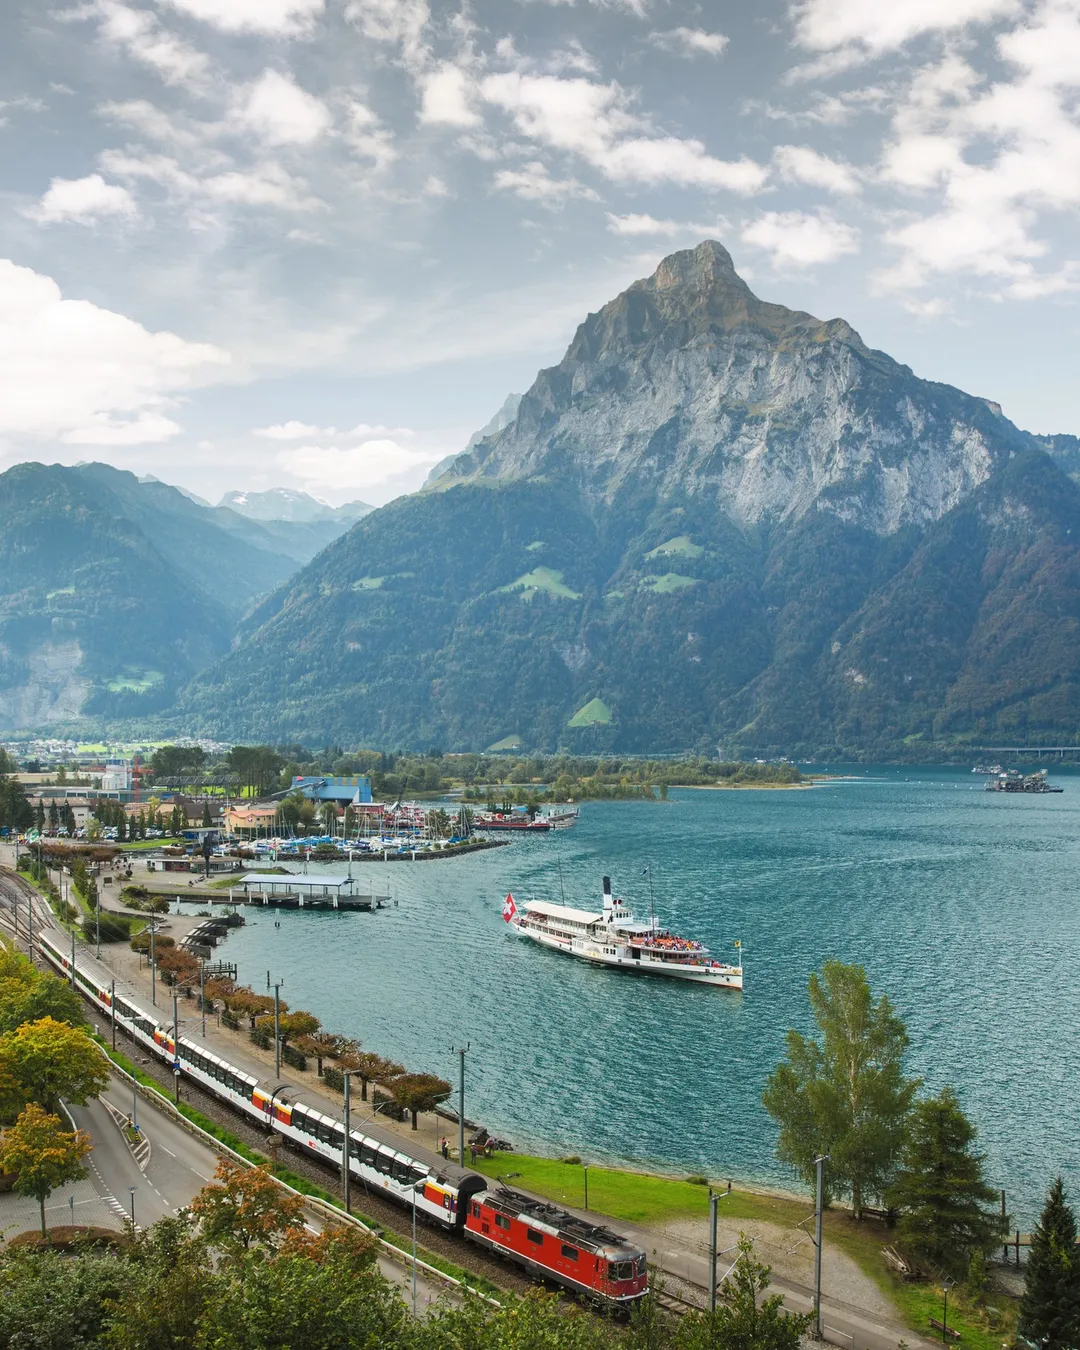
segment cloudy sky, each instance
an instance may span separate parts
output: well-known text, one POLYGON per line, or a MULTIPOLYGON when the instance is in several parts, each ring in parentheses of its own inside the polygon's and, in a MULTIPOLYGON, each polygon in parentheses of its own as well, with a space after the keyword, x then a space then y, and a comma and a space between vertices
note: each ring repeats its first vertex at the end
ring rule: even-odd
POLYGON ((1080 431, 1077 341, 1080 324, 1080 0, 322 0, 5 0, 0 22, 0 463, 99 459, 185 485, 216 501, 227 488, 301 487, 332 500, 385 501, 410 487, 565 348, 577 322, 674 249, 718 237, 760 295, 827 317, 839 315, 917 372, 999 400, 1013 420, 1035 431, 1080 431))

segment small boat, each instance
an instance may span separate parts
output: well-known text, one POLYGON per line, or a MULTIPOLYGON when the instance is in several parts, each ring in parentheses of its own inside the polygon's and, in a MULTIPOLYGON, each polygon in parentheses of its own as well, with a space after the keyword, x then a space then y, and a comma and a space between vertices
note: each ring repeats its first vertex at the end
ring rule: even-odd
POLYGON ((539 817, 533 819, 523 813, 515 815, 496 812, 478 812, 473 815, 473 830, 481 831, 545 832, 553 828, 553 822, 539 817))
POLYGON ((520 936, 595 964, 726 988, 743 989, 743 972, 740 941, 735 942, 740 965, 727 964, 716 960, 702 943, 672 934, 652 914, 647 921, 638 920, 621 899, 613 899, 610 878, 603 877, 603 906, 600 913, 542 901, 528 902, 519 910, 511 894, 507 896, 502 916, 520 936))

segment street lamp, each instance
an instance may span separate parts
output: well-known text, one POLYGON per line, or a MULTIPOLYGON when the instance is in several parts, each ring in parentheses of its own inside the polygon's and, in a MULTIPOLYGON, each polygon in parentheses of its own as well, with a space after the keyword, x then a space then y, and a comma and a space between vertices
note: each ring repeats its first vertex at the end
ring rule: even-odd
POLYGON ((943 1308, 942 1331, 942 1338, 943 1344, 948 1344, 947 1305, 948 1293, 951 1288, 955 1287, 956 1281, 946 1278, 943 1284, 943 1308))
POLYGON ((130 1197, 130 1213, 132 1229, 134 1233, 135 1227, 135 1193, 138 1187, 133 1186, 129 1187, 130 1197))

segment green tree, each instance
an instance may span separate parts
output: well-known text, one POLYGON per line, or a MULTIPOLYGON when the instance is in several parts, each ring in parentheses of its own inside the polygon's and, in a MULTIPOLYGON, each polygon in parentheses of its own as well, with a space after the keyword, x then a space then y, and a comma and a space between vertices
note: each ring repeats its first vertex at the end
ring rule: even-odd
POLYGON ((1077 1218, 1068 1202, 1062 1179, 1058 1177, 1051 1186, 1040 1219, 1033 1232, 1025 1274, 1025 1289, 1021 1303, 1020 1323, 1024 1336, 1049 1350, 1067 1350, 1080 1344, 1080 1250, 1077 1246, 1077 1218))
POLYGON ((124 1259, 111 1253, 90 1252, 72 1257, 49 1249, 38 1251, 16 1248, 0 1260, 0 1346, 29 1350, 98 1350, 113 1300, 121 1293, 129 1268, 124 1259))
POLYGON ((54 1111, 58 1109, 61 1097, 80 1106, 103 1091, 109 1080, 104 1059, 86 1032, 47 1016, 19 1026, 15 1031, 0 1036, 0 1078, 6 1073, 13 1079, 26 1102, 35 1103, 54 1111))
POLYGON ((92 1148, 92 1140, 85 1131, 65 1132, 60 1119, 31 1101, 23 1110, 14 1124, 0 1136, 0 1168, 15 1176, 14 1188, 18 1194, 38 1199, 42 1237, 46 1235, 45 1202, 56 1187, 85 1177, 88 1173, 81 1163, 92 1148))
POLYGON ((51 974, 37 972, 25 959, 0 952, 0 1036, 13 1032, 23 1024, 50 1017, 73 1026, 82 1026, 85 1022, 81 1000, 66 981, 61 980, 51 974), (10 974, 5 971, 9 964, 14 967, 10 974))
POLYGON ((971 1150, 977 1131, 964 1114, 952 1089, 945 1088, 937 1096, 918 1101, 912 1113, 897 1178, 887 1193, 890 1206, 900 1211, 899 1240, 906 1249, 956 1275, 964 1276, 974 1253, 985 1254, 1002 1236, 1007 1225, 994 1203, 999 1195, 983 1178, 983 1156, 971 1150))
POLYGON ((452 1090, 450 1083, 432 1074, 411 1074, 407 1073, 391 1079, 389 1086, 392 1097, 397 1104, 410 1112, 412 1130, 418 1129, 418 1113, 432 1111, 437 1105, 450 1097, 452 1090))
POLYGON ((782 1295, 764 1296, 771 1283, 771 1267, 756 1261, 752 1240, 741 1233, 738 1243, 738 1257, 734 1268, 719 1289, 716 1316, 707 1314, 693 1315, 685 1320, 676 1343, 683 1350, 798 1350, 813 1320, 810 1315, 791 1314, 784 1311, 782 1295))
POLYGON ((793 1030, 787 1033, 787 1059, 774 1069, 763 1094, 763 1104, 779 1125, 777 1157, 793 1165, 808 1183, 815 1181, 814 1159, 822 1153, 831 1156, 826 1171, 827 1196, 849 1192, 857 1219, 870 1197, 882 1195, 894 1176, 910 1106, 920 1080, 905 1078, 902 1069, 908 1036, 886 995, 874 1003, 864 968, 829 960, 808 981, 809 1000, 821 1035, 820 1043, 793 1030))
MULTIPOLYGON (((214 1259, 206 1241, 196 1230, 196 1222, 189 1210, 163 1219, 136 1236, 124 1263, 124 1283, 111 1308, 112 1315, 101 1345, 109 1350, 188 1350, 209 1345, 202 1337, 203 1328, 217 1303, 231 1296, 234 1304, 242 1300, 243 1292, 230 1285, 229 1276, 214 1259)), ((219 1345, 230 1345, 225 1339, 219 1345)))

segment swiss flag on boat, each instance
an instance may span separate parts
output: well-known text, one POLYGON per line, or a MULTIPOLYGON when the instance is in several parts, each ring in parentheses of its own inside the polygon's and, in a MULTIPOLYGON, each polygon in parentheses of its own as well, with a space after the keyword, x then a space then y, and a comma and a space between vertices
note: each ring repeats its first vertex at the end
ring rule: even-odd
POLYGON ((517 907, 513 897, 512 893, 508 893, 502 909, 502 916, 506 922, 510 922, 517 913, 517 907))

